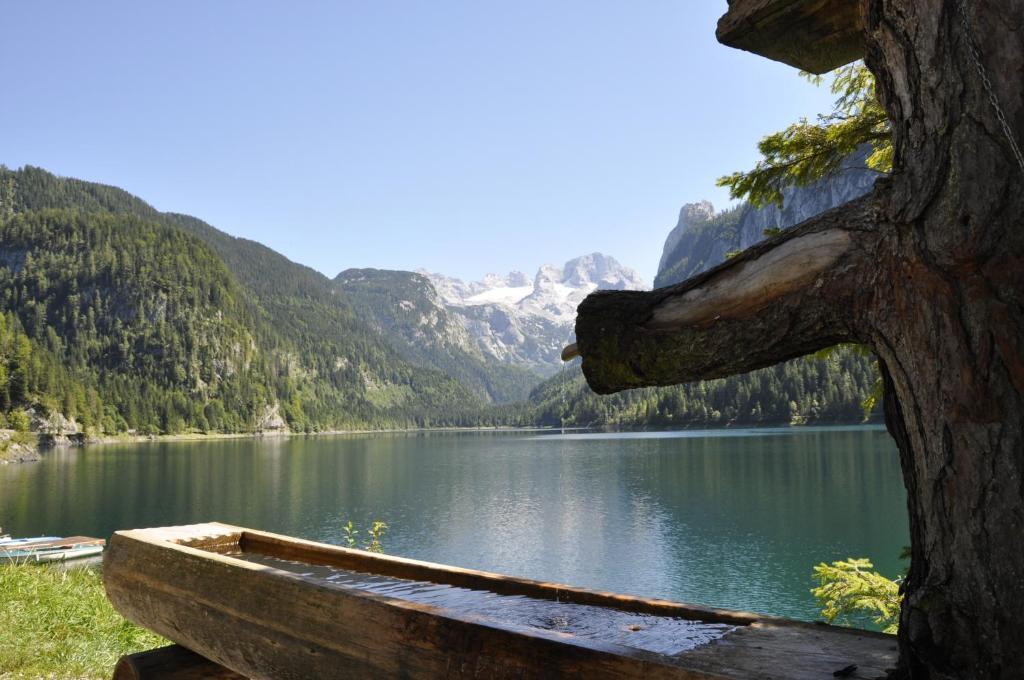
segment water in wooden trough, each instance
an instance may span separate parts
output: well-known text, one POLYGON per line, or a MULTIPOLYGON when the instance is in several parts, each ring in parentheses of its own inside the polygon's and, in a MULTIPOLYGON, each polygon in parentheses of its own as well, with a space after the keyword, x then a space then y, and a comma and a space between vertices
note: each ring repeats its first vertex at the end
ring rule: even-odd
POLYGON ((384 596, 446 609, 457 615, 478 617, 525 628, 560 632, 584 639, 617 644, 664 655, 674 655, 714 641, 732 630, 734 626, 675 617, 631 612, 605 607, 563 602, 520 595, 504 595, 481 589, 474 589, 424 581, 417 581, 288 560, 253 552, 233 550, 223 554, 250 562, 313 578, 318 578, 336 585, 384 596))

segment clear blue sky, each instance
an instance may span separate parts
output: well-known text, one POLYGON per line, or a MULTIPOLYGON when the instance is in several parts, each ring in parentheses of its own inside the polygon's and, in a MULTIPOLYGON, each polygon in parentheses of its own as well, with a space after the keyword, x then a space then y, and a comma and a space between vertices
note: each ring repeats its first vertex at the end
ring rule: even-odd
POLYGON ((713 185, 715 177, 753 164, 757 139, 797 118, 828 110, 829 94, 804 82, 791 68, 718 45, 713 32, 725 0, 607 0, 255 2, 32 2, 5 2, 0 37, 0 162, 14 168, 28 163, 62 174, 121 186, 162 209, 193 214, 230 233, 256 239, 331 276, 348 267, 425 268, 465 278, 555 263, 595 250, 610 254, 652 280, 662 244, 682 203, 707 198, 722 206, 728 197, 713 185))

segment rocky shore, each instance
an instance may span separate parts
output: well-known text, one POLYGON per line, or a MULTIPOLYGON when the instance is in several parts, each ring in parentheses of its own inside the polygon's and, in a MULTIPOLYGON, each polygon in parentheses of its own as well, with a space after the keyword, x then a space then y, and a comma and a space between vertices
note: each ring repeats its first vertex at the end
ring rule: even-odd
POLYGON ((33 462, 41 459, 38 445, 32 435, 25 436, 12 430, 0 430, 0 464, 28 462, 33 462))

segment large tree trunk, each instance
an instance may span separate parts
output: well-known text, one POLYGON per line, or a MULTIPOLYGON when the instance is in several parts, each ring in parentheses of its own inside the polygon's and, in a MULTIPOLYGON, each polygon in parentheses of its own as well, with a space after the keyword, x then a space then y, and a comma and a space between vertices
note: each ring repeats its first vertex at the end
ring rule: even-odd
MULTIPOLYGON (((886 369, 886 422, 899 446, 908 495, 912 556, 900 626, 901 657, 913 678, 1024 678, 1024 266, 1024 173, 1014 158, 972 59, 957 2, 937 0, 871 0, 867 6, 868 63, 878 78, 881 96, 893 123, 898 162, 890 185, 879 196, 892 227, 883 232, 872 307, 861 323, 886 369)), ((1024 0, 972 2, 968 17, 985 66, 1017 140, 1024 131, 1024 0)))
MULTIPOLYGON (((895 171, 868 197, 814 219, 702 275, 674 287, 648 293, 598 293, 580 305, 577 326, 578 349, 588 381, 598 392, 726 375, 774 363, 843 340, 863 341, 877 351, 884 372, 886 422, 900 450, 908 500, 912 555, 900 625, 901 675, 916 678, 1024 678, 1024 171, 1019 167, 973 60, 957 0, 861 0, 866 20, 866 61, 874 73, 893 126, 896 155, 895 171)), ((1024 0, 971 1, 967 14, 994 91, 1016 140, 1024 135, 1024 0)))

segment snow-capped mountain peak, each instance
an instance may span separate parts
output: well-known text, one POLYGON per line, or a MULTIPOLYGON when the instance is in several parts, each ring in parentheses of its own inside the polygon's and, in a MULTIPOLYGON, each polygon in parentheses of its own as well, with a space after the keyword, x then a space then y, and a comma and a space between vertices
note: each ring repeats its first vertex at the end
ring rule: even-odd
POLYGON ((648 287, 635 271, 600 253, 593 253, 572 259, 561 266, 547 264, 540 267, 532 280, 520 271, 513 271, 507 275, 489 274, 479 281, 467 283, 457 279, 422 270, 418 272, 429 278, 449 309, 462 317, 481 350, 510 363, 526 363, 547 372, 558 365, 560 349, 572 339, 576 308, 587 295, 598 289, 625 290, 641 290, 648 287))

